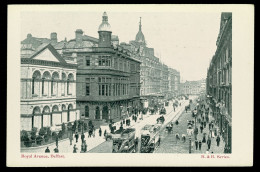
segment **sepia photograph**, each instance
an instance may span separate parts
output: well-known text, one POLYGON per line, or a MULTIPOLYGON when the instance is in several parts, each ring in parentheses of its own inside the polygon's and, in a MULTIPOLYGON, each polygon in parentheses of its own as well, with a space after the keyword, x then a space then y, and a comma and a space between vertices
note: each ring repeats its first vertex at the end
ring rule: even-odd
MULTIPOLYGON (((239 131, 235 128, 238 115, 232 107, 240 111, 238 106, 234 107, 234 91, 236 83, 232 82, 232 73, 235 78, 232 66, 238 58, 232 59, 232 47, 239 50, 232 41, 235 35, 231 27, 238 12, 242 12, 243 6, 236 11, 235 8, 209 10, 215 7, 210 5, 207 11, 203 11, 209 6, 176 5, 164 5, 156 8, 152 5, 69 5, 62 6, 56 5, 26 5, 12 7, 20 10, 7 17, 14 21, 18 20, 15 37, 16 57, 8 55, 8 62, 15 60, 17 65, 16 72, 16 96, 7 96, 17 102, 16 114, 12 113, 8 118, 16 118, 15 130, 9 131, 15 133, 15 150, 18 157, 27 164, 37 161, 61 161, 68 160, 71 166, 73 157, 81 157, 84 163, 84 157, 90 159, 94 157, 117 157, 135 158, 155 157, 162 160, 164 156, 183 156, 197 159, 200 163, 211 161, 220 161, 225 165, 224 160, 229 161, 236 152, 239 141, 232 136, 239 131)), ((74 165, 92 166, 91 161, 82 164, 78 162, 74 165)), ((248 119, 248 123, 253 124, 253 112, 248 119)), ((179 166, 173 162, 165 166, 179 166)), ((249 11, 250 17, 254 10, 252 6, 249 11)), ((113 164, 120 165, 115 158, 113 164)), ((56 164, 63 167, 62 162, 56 164)), ((99 160, 100 166, 105 165, 99 160)), ((15 161, 11 164, 21 164, 15 161)), ((253 156, 252 151, 248 156, 253 156)), ((252 148, 253 144, 247 148, 252 148)))

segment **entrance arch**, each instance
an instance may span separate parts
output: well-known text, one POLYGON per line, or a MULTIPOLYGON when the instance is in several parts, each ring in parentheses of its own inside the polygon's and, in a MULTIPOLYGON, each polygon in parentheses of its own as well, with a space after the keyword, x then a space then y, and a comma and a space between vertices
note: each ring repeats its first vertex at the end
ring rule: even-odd
POLYGON ((106 106, 104 106, 102 110, 102 119, 106 119, 107 122, 108 120, 108 107, 106 106))

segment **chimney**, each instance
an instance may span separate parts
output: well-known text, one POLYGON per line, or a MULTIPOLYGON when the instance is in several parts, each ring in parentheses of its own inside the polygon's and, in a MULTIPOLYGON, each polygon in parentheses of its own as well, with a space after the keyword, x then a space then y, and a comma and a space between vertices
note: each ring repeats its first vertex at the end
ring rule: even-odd
POLYGON ((77 29, 75 32, 76 43, 77 42, 82 42, 83 31, 81 29, 77 29))
POLYGON ((58 33, 55 32, 51 33, 50 37, 51 39, 51 43, 57 43, 57 34, 58 33))
POLYGON ((33 35, 29 33, 28 35, 27 33, 27 38, 31 38, 32 36, 33 35))

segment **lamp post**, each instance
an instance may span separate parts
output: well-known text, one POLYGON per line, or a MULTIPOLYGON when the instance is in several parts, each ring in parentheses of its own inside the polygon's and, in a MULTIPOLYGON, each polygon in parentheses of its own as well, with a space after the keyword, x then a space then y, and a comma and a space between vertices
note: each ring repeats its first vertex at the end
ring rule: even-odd
POLYGON ((187 134, 189 137, 189 152, 191 155, 191 138, 193 131, 193 130, 190 126, 187 130, 187 134))
POLYGON ((191 154, 191 136, 189 139, 189 154, 191 154))
POLYGON ((197 114, 197 110, 194 110, 195 123, 195 129, 196 127, 196 122, 197 114))

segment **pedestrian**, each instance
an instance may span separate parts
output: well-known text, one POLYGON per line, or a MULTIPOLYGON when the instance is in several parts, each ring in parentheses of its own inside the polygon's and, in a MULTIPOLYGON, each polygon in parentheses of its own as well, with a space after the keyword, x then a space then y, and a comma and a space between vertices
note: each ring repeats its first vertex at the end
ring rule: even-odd
POLYGON ((204 133, 203 136, 202 143, 206 143, 206 133, 204 133))
POLYGON ((45 151, 45 153, 50 153, 50 151, 48 147, 47 147, 45 151))
POLYGON ((106 137, 107 131, 105 129, 104 133, 104 137, 106 137))
POLYGON ((201 140, 199 140, 199 150, 201 150, 201 146, 202 144, 201 140))
POLYGON ((195 140, 195 145, 197 151, 198 148, 198 142, 199 141, 195 140))
POLYGON ((72 144, 73 138, 73 134, 71 133, 69 137, 70 143, 71 146, 72 144))
POLYGON ((182 139, 184 144, 186 141, 186 135, 184 134, 182 134, 182 139))
POLYGON ((174 113, 175 111, 175 106, 174 108, 174 113))
POLYGON ((209 130, 211 130, 211 127, 212 123, 209 123, 209 130))
POLYGON ((206 121, 204 121, 204 128, 206 128, 206 121))
POLYGON ((219 148, 220 139, 219 134, 216 139, 217 145, 219 148))
POLYGON ((203 131, 203 127, 204 126, 200 125, 200 130, 202 134, 203 131))
POLYGON ((56 145, 58 148, 58 134, 56 137, 56 145))
POLYGON ((176 144, 177 142, 180 138, 178 133, 177 132, 175 136, 176 138, 176 144))
POLYGON ((211 145, 211 140, 209 136, 207 141, 208 149, 210 149, 211 145))
POLYGON ((76 144, 74 144, 73 151, 73 153, 77 153, 77 149, 78 149, 76 146, 76 144))
POLYGON ((81 136, 82 144, 83 144, 85 137, 84 133, 82 132, 81 136))
POLYGON ((57 146, 54 150, 55 153, 59 153, 58 147, 57 146))
POLYGON ((76 132, 75 136, 76 140, 76 144, 78 142, 78 138, 79 138, 78 132, 76 132))
POLYGON ((215 137, 215 133, 213 128, 211 131, 211 135, 213 139, 215 137))
POLYGON ((93 128, 93 133, 92 134, 94 138, 95 136, 95 128, 93 128))
POLYGON ((99 131, 99 135, 101 138, 102 132, 102 130, 100 126, 99 131))
POLYGON ((198 122, 200 123, 201 122, 201 118, 198 118, 198 122))

